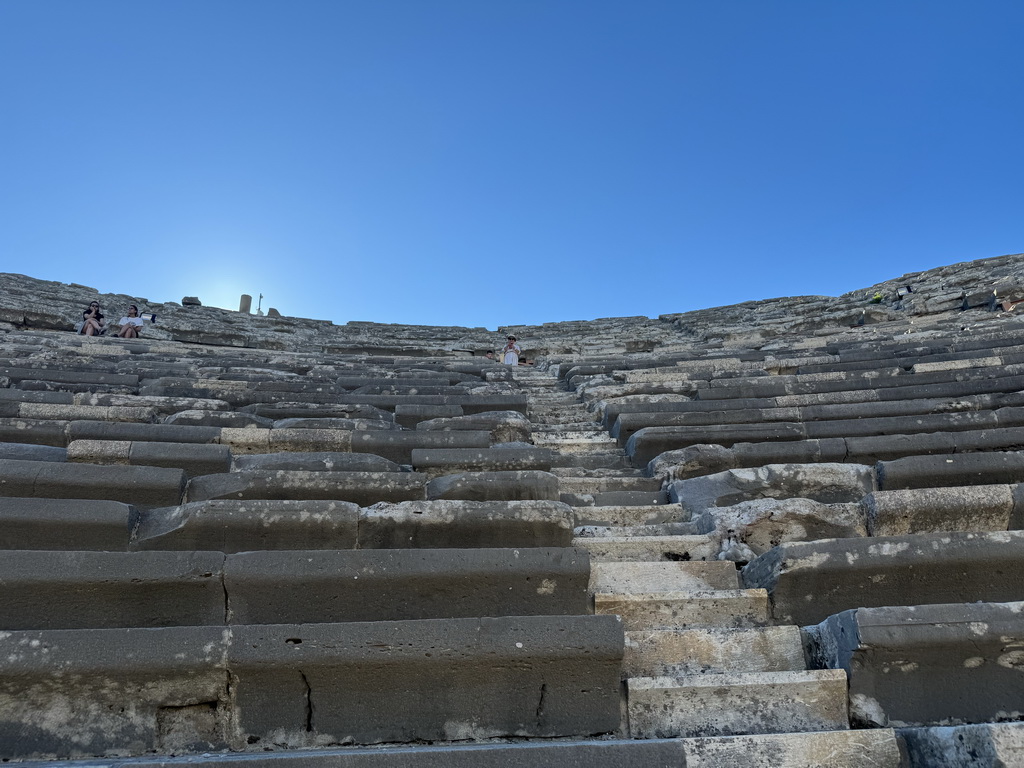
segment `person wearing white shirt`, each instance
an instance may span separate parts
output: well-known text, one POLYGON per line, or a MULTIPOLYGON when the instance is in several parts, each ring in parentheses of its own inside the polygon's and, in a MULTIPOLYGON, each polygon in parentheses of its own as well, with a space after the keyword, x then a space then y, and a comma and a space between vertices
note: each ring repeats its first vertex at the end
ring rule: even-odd
POLYGON ((143 324, 143 319, 138 316, 138 307, 132 303, 127 310, 127 315, 122 317, 119 322, 120 328, 117 336, 123 338, 138 338, 140 330, 143 324))
POLYGON ((503 350, 503 363, 507 365, 512 365, 514 366, 519 364, 519 356, 522 352, 515 336, 509 335, 507 338, 507 343, 503 350))

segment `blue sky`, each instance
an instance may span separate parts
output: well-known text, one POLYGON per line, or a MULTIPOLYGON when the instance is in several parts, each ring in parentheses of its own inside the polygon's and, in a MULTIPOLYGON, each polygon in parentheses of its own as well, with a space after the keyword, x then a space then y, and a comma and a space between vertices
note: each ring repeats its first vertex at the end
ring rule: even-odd
POLYGON ((166 301, 197 294, 205 304, 236 309, 239 293, 258 295, 285 314, 333 320, 483 326, 668 313, 775 296, 842 293, 905 273, 955 262, 1023 251, 1024 197, 1024 2, 1013 0, 903 2, 899 0, 326 0, 0 0, 0 269, 166 301))

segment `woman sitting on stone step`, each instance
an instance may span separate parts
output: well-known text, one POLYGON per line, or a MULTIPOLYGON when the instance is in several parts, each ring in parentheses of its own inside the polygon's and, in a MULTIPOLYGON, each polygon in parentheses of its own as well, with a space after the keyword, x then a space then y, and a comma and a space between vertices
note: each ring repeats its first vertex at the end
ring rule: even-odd
POLYGON ((100 306, 98 302, 94 301, 83 312, 83 319, 82 324, 79 330, 79 334, 88 336, 101 335, 106 331, 106 326, 103 315, 100 311, 100 306))
POLYGON ((138 338, 140 332, 143 324, 143 319, 139 317, 137 305, 132 304, 128 306, 127 314, 120 319, 119 323, 120 327, 117 336, 121 338, 138 338))

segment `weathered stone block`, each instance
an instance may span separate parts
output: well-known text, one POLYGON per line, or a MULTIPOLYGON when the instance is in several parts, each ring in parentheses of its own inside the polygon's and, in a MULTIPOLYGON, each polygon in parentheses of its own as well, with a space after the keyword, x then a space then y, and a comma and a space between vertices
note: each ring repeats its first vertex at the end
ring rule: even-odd
POLYGON ((216 750, 227 746, 230 735, 226 660, 227 644, 222 626, 197 626, 154 629, 126 628, 0 632, 0 752, 7 758, 43 759, 87 757, 111 754, 216 750))
POLYGON ((341 621, 377 621, 434 618, 460 618, 485 615, 565 615, 590 613, 587 591, 589 559, 584 551, 569 549, 530 548, 526 549, 441 549, 278 552, 249 552, 227 556, 225 583, 229 598, 231 623, 295 623, 341 621))
POLYGON ((1024 574, 1017 565, 1024 556, 1024 531, 988 533, 949 533, 785 543, 751 561, 740 573, 747 588, 765 588, 771 593, 773 616, 777 623, 816 624, 829 616, 851 608, 969 602, 1007 602, 1024 598, 1024 574))
POLYGON ((20 498, 0 498, 0 550, 82 550, 125 551, 138 513, 129 505, 111 501, 20 498))
POLYGON ((547 472, 533 470, 518 471, 472 472, 439 477, 431 480, 427 486, 426 493, 428 499, 442 499, 484 501, 544 500, 558 501, 560 497, 557 476, 547 472))
POLYGON ((242 739, 306 747, 317 743, 484 739, 517 736, 551 737, 588 735, 614 731, 619 725, 619 667, 622 655, 622 627, 614 617, 578 616, 530 617, 507 617, 320 625, 237 627, 230 654, 236 715, 242 739))
POLYGON ((23 629, 67 629, 225 624, 225 600, 221 577, 224 556, 219 553, 36 551, 7 551, 0 560, 0 626, 6 630, 23 629))
POLYGON ((142 513, 131 544, 131 550, 210 550, 228 553, 256 550, 354 549, 356 545, 359 510, 357 505, 341 501, 295 500, 238 500, 227 499, 196 502, 174 507, 150 510, 142 513))
POLYGON ((423 499, 426 477, 416 473, 374 472, 312 472, 281 470, 247 470, 194 478, 189 482, 187 497, 188 502, 222 499, 326 500, 347 501, 362 505, 369 505, 381 500, 396 501, 423 499))
POLYGON ((1014 505, 1013 485, 981 485, 963 487, 884 491, 877 491, 866 496, 863 501, 868 529, 872 536, 886 536, 947 531, 999 531, 1008 529, 1014 505))
POLYGON ((832 616, 810 629, 812 653, 818 666, 842 669, 848 674, 851 718, 864 727, 895 727, 973 723, 1021 718, 1024 714, 1024 602, 1007 603, 978 603, 852 609, 832 616))
POLYGON ((515 501, 491 502, 435 500, 394 503, 381 502, 361 511, 359 522, 359 549, 433 548, 565 547, 572 543, 574 515, 571 508, 559 502, 547 501, 515 501))
POLYGON ((155 467, 111 466, 71 463, 62 463, 10 460, 0 465, 0 496, 81 499, 97 499, 123 502, 142 507, 171 505, 180 503, 185 484, 185 474, 181 470, 155 467))
POLYGON ((848 728, 846 700, 846 673, 838 670, 694 675, 679 677, 632 678, 628 681, 630 734, 635 738, 668 738, 682 736, 723 736, 747 733, 780 733, 796 731, 827 731, 848 728))

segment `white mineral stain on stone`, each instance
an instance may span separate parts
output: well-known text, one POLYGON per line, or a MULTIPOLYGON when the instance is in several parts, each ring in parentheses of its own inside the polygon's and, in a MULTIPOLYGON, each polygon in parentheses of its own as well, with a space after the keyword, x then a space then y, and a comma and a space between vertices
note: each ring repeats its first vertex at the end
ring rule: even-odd
POLYGON ((6 632, 0 631, 0 640, 5 640, 11 637, 12 632, 6 632))
POLYGON ((793 571, 809 569, 814 569, 827 563, 829 559, 829 554, 819 552, 806 556, 795 562, 791 562, 787 570, 792 572, 793 571))
POLYGON ((911 549, 909 542, 885 542, 878 544, 874 544, 868 547, 868 553, 871 555, 892 556, 911 549))
POLYGON ((887 727, 888 719, 883 709, 877 700, 860 693, 855 693, 850 698, 850 712, 851 718, 869 722, 882 727, 887 727))
POLYGON ((492 734, 485 729, 480 728, 476 723, 468 722, 448 721, 443 725, 444 736, 446 740, 476 740, 489 738, 492 734))
POLYGON ((969 630, 976 635, 981 635, 985 634, 988 630, 988 624, 983 622, 970 622, 968 625, 969 630))
POLYGON ((963 665, 965 668, 972 669, 980 667, 984 665, 985 661, 984 657, 971 657, 964 660, 963 665))
POLYGON ((537 588, 537 593, 541 595, 550 595, 554 593, 556 588, 556 582, 551 579, 542 579, 541 586, 537 588))
POLYGON ((998 658, 997 663, 1005 668, 1024 671, 1024 651, 1020 650, 1015 650, 1004 654, 998 658))

